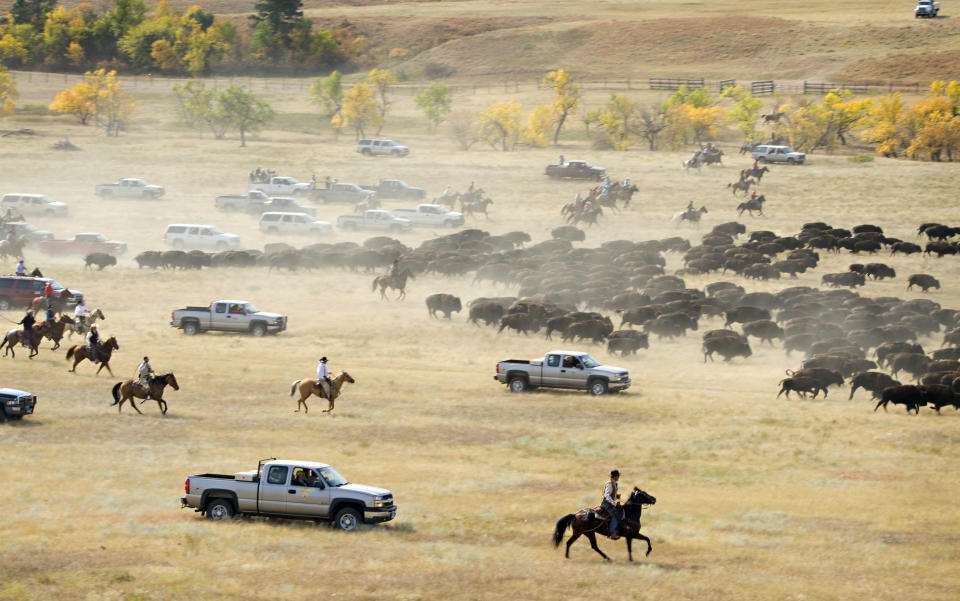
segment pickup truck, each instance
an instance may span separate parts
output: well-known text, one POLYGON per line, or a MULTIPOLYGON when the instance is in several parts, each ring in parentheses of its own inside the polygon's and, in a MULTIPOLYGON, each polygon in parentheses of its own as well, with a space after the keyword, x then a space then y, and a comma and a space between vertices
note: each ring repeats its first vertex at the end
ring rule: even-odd
POLYGON ((238 515, 257 515, 310 520, 330 520, 333 526, 346 531, 356 530, 362 523, 379 523, 394 519, 397 510, 392 493, 385 489, 350 483, 328 464, 310 461, 280 460, 271 458, 260 461, 257 469, 232 475, 207 473, 189 476, 185 481, 185 494, 181 499, 181 507, 193 508, 212 520, 226 520, 238 515))
POLYGON ((538 387, 567 388, 586 390, 596 396, 627 389, 631 384, 628 371, 622 368, 602 365, 587 353, 572 351, 557 350, 548 352, 543 359, 521 360, 509 360, 498 362, 494 379, 506 384, 512 392, 521 392, 538 387))
POLYGON ((392 140, 386 139, 363 139, 359 141, 355 150, 365 156, 407 156, 410 152, 407 146, 400 145, 392 140))
POLYGON ((442 206, 437 204, 420 204, 414 209, 396 209, 389 211, 392 216, 408 219, 413 225, 432 226, 443 226, 453 228, 464 224, 464 218, 463 213, 448 211, 442 206))
POLYGON ((102 198, 125 198, 148 199, 155 199, 164 195, 165 191, 164 186, 152 185, 148 184, 145 180, 136 178, 124 178, 115 183, 107 184, 100 184, 95 187, 95 193, 102 198))
POLYGON ((274 197, 263 203, 251 203, 247 209, 247 213, 258 216, 268 212, 288 212, 305 213, 312 217, 316 218, 316 208, 309 206, 305 206, 293 198, 287 197, 274 197))
POLYGON ((805 153, 798 152, 788 146, 770 145, 758 145, 754 147, 753 154, 754 158, 760 163, 773 163, 778 162, 793 165, 804 163, 806 157, 805 153))
POLYGON ((915 9, 915 18, 933 18, 937 17, 939 9, 939 3, 928 0, 918 0, 915 9))
POLYGON ((376 195, 375 191, 362 188, 356 184, 348 183, 335 183, 329 188, 320 188, 313 191, 311 195, 311 200, 323 203, 344 203, 355 204, 366 201, 376 195))
POLYGON ((260 311, 249 302, 240 300, 219 300, 211 303, 209 307, 189 306, 183 309, 174 310, 171 314, 171 326, 182 329, 185 335, 193 335, 205 331, 219 331, 248 332, 257 338, 269 333, 275 333, 285 330, 287 326, 287 316, 260 311))
POLYGON ((27 392, 9 388, 0 388, 0 424, 7 419, 14 420, 21 420, 25 415, 33 414, 38 397, 27 392))
POLYGON ((276 176, 270 178, 268 182, 249 183, 249 190, 259 190, 271 196, 278 195, 307 195, 313 187, 313 184, 298 182, 294 177, 288 177, 276 176))
POLYGON ((244 194, 233 194, 217 196, 215 200, 215 208, 225 211, 245 211, 252 205, 265 203, 272 198, 261 190, 250 190, 244 194))
POLYGON ((127 243, 118 241, 110 240, 102 234, 96 233, 80 233, 69 239, 63 240, 52 239, 39 242, 37 246, 39 251, 50 254, 69 254, 86 255, 92 253, 103 253, 115 256, 125 253, 127 249, 127 243))
POLYGON ((410 186, 401 180, 385 179, 375 186, 360 186, 362 189, 374 191, 379 199, 421 200, 425 198, 425 189, 410 186))
POLYGON ((598 181, 602 180, 606 174, 604 167, 591 166, 587 161, 574 160, 562 164, 554 165, 548 165, 544 173, 553 179, 559 179, 563 178, 572 179, 588 179, 598 181))
POLYGON ((340 216, 338 219, 338 226, 344 229, 359 230, 371 230, 388 231, 396 233, 411 229, 412 224, 409 219, 392 216, 389 211, 383 210, 366 210, 362 216, 340 216))

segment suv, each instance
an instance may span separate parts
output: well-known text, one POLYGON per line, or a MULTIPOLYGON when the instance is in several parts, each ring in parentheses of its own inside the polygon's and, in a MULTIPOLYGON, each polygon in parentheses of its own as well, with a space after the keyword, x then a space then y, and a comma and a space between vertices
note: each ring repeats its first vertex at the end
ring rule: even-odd
MULTIPOLYGON (((0 276, 0 310, 7 310, 14 306, 29 306, 36 297, 42 296, 46 283, 50 282, 54 292, 54 296, 60 296, 65 289, 62 285, 53 279, 15 276, 0 276)), ((75 290, 69 290, 75 298, 67 304, 72 305, 79 300, 83 300, 83 293, 75 290)))
POLYGON ((66 216, 68 212, 68 206, 66 203, 55 201, 46 195, 42 194, 5 194, 0 201, 0 205, 4 210, 8 209, 12 209, 24 215, 62 216, 66 216))
POLYGON ((240 237, 234 234, 225 233, 217 227, 211 225, 189 224, 172 224, 167 226, 164 235, 164 243, 178 249, 209 249, 224 250, 240 248, 240 237))
POLYGON ((4 225, 4 229, 13 228, 16 236, 26 241, 26 243, 37 242, 47 240, 53 240, 54 234, 48 231, 41 230, 31 224, 24 222, 8 222, 4 225))
POLYGON ((805 153, 797 152, 789 146, 759 145, 754 147, 753 154, 754 158, 760 163, 773 162, 781 162, 793 165, 796 164, 802 164, 805 160, 805 153))
POLYGON ((33 414, 38 397, 27 392, 9 388, 0 388, 0 423, 7 419, 16 420, 22 419, 23 416, 33 414))
POLYGON ((294 212, 266 212, 261 215, 259 222, 259 227, 262 232, 274 234, 288 233, 293 234, 323 234, 332 232, 332 225, 328 222, 315 220, 310 214, 294 212))
POLYGON ((407 156, 409 153, 409 148, 405 146, 399 145, 393 141, 388 139, 364 139, 359 141, 356 150, 358 152, 365 156, 383 155, 398 156, 407 156))

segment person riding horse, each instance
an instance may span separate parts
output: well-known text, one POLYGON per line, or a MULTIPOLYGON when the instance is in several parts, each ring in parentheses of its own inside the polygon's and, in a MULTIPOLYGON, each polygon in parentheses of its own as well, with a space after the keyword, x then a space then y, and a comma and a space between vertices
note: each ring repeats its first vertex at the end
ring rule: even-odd
POLYGON ((86 324, 86 319, 85 315, 91 311, 84 305, 84 300, 79 300, 75 308, 76 331, 81 334, 86 324))
POLYGON ((23 259, 20 259, 16 266, 15 270, 15 274, 22 277, 26 275, 26 267, 23 259))
POLYGON ((620 474, 618 470, 615 469, 610 472, 610 479, 605 486, 601 506, 610 517, 609 528, 609 538, 616 541, 619 537, 618 530, 620 515, 618 485, 620 474))
MULTIPOLYGON (((139 384, 146 393, 145 400, 150 400, 151 396, 150 392, 151 388, 151 375, 154 370, 150 365, 148 356, 143 356, 143 362, 138 366, 137 373, 139 384)), ((94 324, 91 328, 97 328, 94 324)))
POLYGON ((90 329, 86 337, 86 343, 90 356, 90 361, 94 363, 99 363, 99 354, 98 350, 100 338, 97 326, 96 324, 90 326, 90 329))
POLYGON ((36 322, 33 310, 28 310, 24 317, 18 324, 23 326, 23 344, 29 348, 33 347, 33 327, 36 322))
POLYGON ((395 259, 392 263, 387 272, 387 276, 390 280, 394 277, 399 274, 399 260, 395 259))
POLYGON ((331 387, 332 383, 329 376, 329 372, 326 364, 328 360, 325 356, 319 360, 319 364, 317 370, 317 376, 316 385, 324 391, 325 396, 328 400, 330 399, 331 387))

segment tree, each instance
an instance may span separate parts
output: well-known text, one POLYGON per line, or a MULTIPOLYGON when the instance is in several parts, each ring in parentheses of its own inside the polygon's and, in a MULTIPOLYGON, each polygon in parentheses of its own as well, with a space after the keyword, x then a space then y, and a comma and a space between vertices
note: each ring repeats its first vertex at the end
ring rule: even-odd
POLYGON ((424 114, 431 126, 431 133, 435 133, 437 128, 451 111, 452 99, 452 89, 443 83, 433 82, 430 86, 413 96, 414 103, 424 114))
POLYGON ((221 112, 217 100, 218 92, 213 88, 207 88, 204 83, 191 80, 182 85, 178 84, 172 88, 178 99, 180 112, 186 122, 193 127, 204 125, 209 128, 217 139, 222 139, 231 124, 231 120, 221 112))
POLYGON ((468 150, 478 141, 476 122, 475 116, 467 111, 462 110, 453 113, 450 117, 449 124, 451 135, 458 144, 461 150, 468 150))
POLYGON ((259 0, 254 6, 255 14, 249 17, 254 23, 254 27, 263 22, 269 22, 273 31, 282 34, 288 34, 296 24, 303 20, 302 0, 259 0))
POLYGON ((145 4, 143 0, 113 0, 115 6, 104 15, 104 22, 115 40, 119 40, 125 36, 130 30, 140 24, 149 10, 149 7, 145 4))
POLYGON ((493 148, 500 146, 502 151, 507 151, 514 147, 520 132, 520 117, 523 107, 515 101, 509 100, 494 103, 490 105, 478 116, 479 128, 479 138, 491 144, 493 148))
POLYGON ((217 110, 228 122, 239 130, 241 138, 241 146, 246 147, 245 136, 246 132, 257 132, 267 123, 275 117, 275 112, 267 103, 258 99, 250 90, 237 85, 233 85, 228 87, 220 93, 217 99, 217 110))
POLYGON ((906 123, 906 108, 899 92, 879 98, 876 104, 869 113, 867 122, 869 126, 862 132, 862 139, 867 142, 877 144, 877 152, 883 156, 895 157, 909 145, 909 137, 910 133, 906 123))
POLYGON ((550 143, 548 136, 550 130, 554 123, 551 107, 544 105, 539 105, 534 108, 528 116, 527 126, 522 129, 520 133, 520 139, 524 142, 532 146, 539 147, 547 147, 550 143))
POLYGON ((827 94, 823 100, 823 105, 830 110, 829 118, 831 126, 842 145, 846 145, 846 134, 859 127, 864 123, 872 105, 871 99, 855 100, 852 92, 845 89, 836 89, 827 94))
POLYGON ((595 146, 611 148, 618 150, 627 150, 631 144, 630 135, 633 129, 637 111, 637 102, 629 100, 624 94, 611 94, 610 98, 604 107, 588 114, 589 122, 599 126, 601 138, 595 142, 595 146))
POLYGON ((4 117, 13 113, 15 106, 14 100, 18 99, 18 93, 15 80, 13 78, 1 64, 0 67, 0 117, 4 117))
POLYGON ((387 95, 391 86, 397 83, 396 77, 388 70, 384 69, 372 69, 368 75, 368 81, 375 88, 377 95, 377 106, 380 116, 377 132, 378 136, 386 119, 390 103, 387 95))
POLYGON ((135 111, 135 101, 132 95, 120 90, 115 71, 106 72, 105 69, 85 73, 86 81, 96 92, 95 110, 94 114, 98 124, 104 127, 108 136, 119 136, 119 132, 123 129, 135 111))
MULTIPOLYGON (((342 83, 342 75, 339 71, 335 70, 326 77, 315 79, 310 88, 310 101, 316 104, 322 105, 325 117, 330 119, 337 118, 338 123, 342 122, 342 109, 344 94, 342 83)), ((335 134, 339 134, 340 127, 334 127, 335 134)))
POLYGON ((661 132, 668 127, 664 117, 657 106, 644 109, 640 112, 637 129, 640 136, 647 140, 651 151, 656 150, 656 142, 661 132))
POLYGON ((572 79, 562 68, 547 74, 541 83, 542 87, 552 88, 554 92, 554 97, 550 105, 551 120, 554 128, 553 144, 557 145, 560 132, 569 116, 576 114, 580 99, 580 87, 573 84, 572 79))
POLYGON ((382 118, 374 97, 374 90, 370 85, 363 83, 357 83, 344 94, 341 115, 334 115, 330 122, 336 127, 354 126, 357 141, 364 136, 367 127, 382 125, 382 118))
POLYGON ((762 101, 740 86, 732 86, 724 89, 721 96, 731 98, 734 102, 734 108, 730 110, 727 117, 729 122, 734 123, 741 131, 747 140, 755 141, 757 135, 756 126, 758 117, 763 105, 762 101))
POLYGON ((98 98, 98 90, 88 81, 78 82, 73 86, 58 93, 53 102, 48 106, 49 110, 63 114, 70 114, 75 116, 79 119, 81 124, 86 125, 96 112, 96 105, 98 98))
POLYGON ((869 99, 855 101, 851 91, 843 89, 834 89, 823 98, 820 104, 810 102, 803 105, 791 114, 789 121, 782 129, 794 147, 808 152, 821 148, 831 151, 836 147, 838 141, 845 145, 845 135, 852 129, 859 126, 865 122, 872 104, 869 99))
POLYGON ((912 158, 927 156, 932 160, 941 160, 942 153, 946 151, 949 158, 956 149, 954 137, 955 125, 950 124, 958 120, 953 115, 951 101, 945 96, 933 96, 921 100, 915 103, 908 109, 905 119, 908 126, 913 133, 911 141, 904 154, 912 158))
POLYGON ((9 11, 14 23, 29 24, 39 27, 44 21, 47 14, 55 8, 58 0, 15 0, 9 11))

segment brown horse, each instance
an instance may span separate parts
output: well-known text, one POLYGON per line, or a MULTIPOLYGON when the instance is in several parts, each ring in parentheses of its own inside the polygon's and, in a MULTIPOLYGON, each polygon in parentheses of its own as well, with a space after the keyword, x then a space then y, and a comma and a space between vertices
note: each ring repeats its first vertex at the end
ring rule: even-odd
MULTIPOLYGON (((565 557, 569 559, 569 549, 572 543, 582 535, 587 537, 593 549, 609 562, 610 558, 599 549, 596 542, 596 533, 607 536, 609 520, 599 514, 600 508, 581 509, 577 514, 569 514, 559 520, 555 528, 553 538, 554 546, 558 547, 562 541, 565 532, 568 527, 572 527, 573 534, 567 542, 565 557)), ((632 539, 645 540, 648 546, 646 555, 650 554, 652 547, 650 539, 639 532, 641 527, 640 518, 643 504, 656 504, 656 498, 635 487, 628 499, 622 506, 624 517, 618 524, 617 533, 626 539, 629 559, 632 562, 632 539)))
MULTIPOLYGON (((326 398, 323 388, 317 385, 315 379, 311 378, 304 378, 306 379, 297 380, 292 383, 289 396, 293 396, 295 392, 299 390, 300 396, 297 412, 298 412, 302 403, 305 414, 309 411, 305 400, 312 395, 316 395, 321 398, 326 398)), ((345 370, 332 379, 331 386, 331 396, 327 410, 323 410, 323 412, 332 412, 334 408, 334 402, 340 395, 342 386, 344 382, 355 383, 355 381, 345 370)))
POLYGON ((68 334, 71 338, 75 330, 79 334, 84 335, 89 330, 91 325, 95 324, 99 320, 105 320, 105 316, 100 308, 98 308, 86 314, 84 323, 75 323, 76 328, 71 328, 68 334))
POLYGON ((6 259, 9 255, 17 259, 24 259, 23 250, 25 243, 24 239, 17 239, 0 241, 0 259, 6 259))
POLYGON ((73 293, 66 289, 63 289, 59 295, 48 297, 43 296, 35 297, 30 307, 39 315, 49 307, 53 309, 55 313, 62 313, 67 303, 74 298, 73 293))
MULTIPOLYGON (((40 338, 46 337, 54 342, 54 346, 50 350, 57 350, 60 346, 60 342, 68 325, 73 326, 75 322, 72 318, 62 313, 58 319, 46 321, 38 325, 35 331, 39 333, 40 338)), ((72 326, 69 331, 72 331, 72 326)))
MULTIPOLYGON (((100 366, 95 374, 99 374, 102 369, 106 367, 111 376, 113 375, 109 363, 113 351, 120 349, 115 337, 111 337, 105 341, 98 341, 97 356, 100 361, 100 366)), ((66 360, 74 360, 73 366, 69 371, 75 373, 76 366, 84 359, 92 360, 93 355, 86 345, 74 345, 67 351, 66 360)))
POLYGON ((19 329, 10 330, 4 337, 3 342, 0 342, 0 348, 7 347, 4 351, 4 358, 9 350, 12 358, 16 358, 14 348, 17 344, 22 344, 30 349, 30 353, 28 358, 32 358, 38 354, 38 348, 42 338, 38 328, 34 327, 32 331, 31 341, 31 345, 26 345, 24 339, 23 330, 19 329))
POLYGON ((399 290, 397 300, 405 298, 405 287, 408 279, 415 279, 415 277, 409 269, 402 269, 399 273, 392 276, 384 275, 379 276, 373 280, 372 291, 376 291, 379 286, 381 299, 385 300, 389 300, 385 292, 388 287, 392 289, 399 290))
POLYGON ((738 191, 742 191, 745 195, 750 191, 751 186, 755 186, 759 183, 757 181, 752 179, 747 178, 741 180, 737 182, 728 184, 727 188, 732 188, 732 192, 735 197, 738 191))
MULTIPOLYGON (((118 412, 122 412, 122 404, 129 399, 131 405, 138 413, 142 414, 135 402, 136 398, 142 399, 141 404, 146 401, 146 392, 138 381, 130 379, 115 384, 112 390, 114 401, 113 405, 118 405, 118 412)), ((151 378, 150 391, 151 400, 157 401, 162 414, 167 414, 167 403, 162 399, 163 391, 168 384, 175 390, 179 390, 179 387, 173 372, 151 378)))

